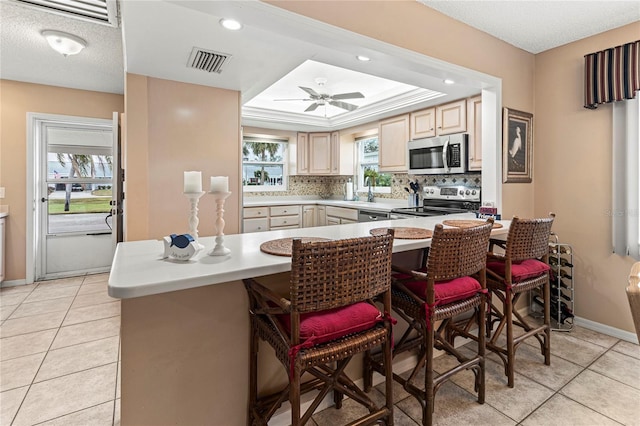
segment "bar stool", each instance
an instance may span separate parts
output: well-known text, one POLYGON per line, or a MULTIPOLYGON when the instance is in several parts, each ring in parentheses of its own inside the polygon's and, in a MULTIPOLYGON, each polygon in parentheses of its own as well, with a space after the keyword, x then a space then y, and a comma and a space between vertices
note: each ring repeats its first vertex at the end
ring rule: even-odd
MULTIPOLYGON (((478 393, 478 403, 484 403, 484 332, 479 335, 476 357, 468 358, 454 348, 447 340, 447 330, 454 317, 466 312, 474 312, 469 321, 477 324, 482 331, 485 327, 486 274, 485 270, 486 256, 493 220, 489 219, 485 224, 470 228, 444 228, 441 223, 435 227, 428 256, 426 273, 413 271, 414 279, 393 279, 392 284, 392 309, 410 325, 393 349, 394 357, 403 352, 419 348, 418 362, 406 380, 395 373, 392 377, 421 403, 423 410, 423 425, 432 425, 435 393, 444 382, 459 371, 470 369, 475 373, 475 388, 478 393), (459 363, 456 367, 434 378, 433 363, 434 348, 445 351, 455 357, 459 363), (424 390, 414 383, 419 371, 426 366, 424 390), (436 321, 442 321, 436 329, 436 321)), ((371 386, 373 370, 381 372, 383 366, 375 356, 365 358, 364 370, 365 390, 371 386)))
POLYGON ((546 365, 550 365, 550 293, 548 255, 548 241, 555 216, 552 212, 548 218, 526 219, 513 217, 506 242, 492 239, 490 243, 487 265, 487 286, 489 290, 489 300, 490 310, 487 322, 487 348, 496 353, 503 360, 509 388, 514 386, 514 372, 515 352, 520 344, 529 337, 535 337, 540 344, 542 354, 546 365), (522 295, 536 288, 542 288, 544 304, 543 324, 537 327, 529 324, 517 310, 516 305, 522 295), (498 345, 498 339, 506 326, 506 342, 504 346, 498 345), (524 333, 514 338, 514 325, 523 329, 524 333), (495 246, 502 247, 504 254, 493 253, 495 246), (499 306, 493 303, 494 294, 498 299, 499 306), (497 327, 493 331, 493 325, 497 322, 497 327))
POLYGON ((303 242, 298 239, 293 239, 289 298, 282 297, 253 279, 244 279, 250 302, 251 337, 250 348, 250 394, 248 411, 249 425, 265 425, 284 401, 289 400, 291 407, 291 425, 306 425, 324 397, 333 389, 336 408, 340 408, 344 394, 370 410, 357 424, 372 424, 384 419, 388 425, 393 425, 392 375, 391 364, 391 301, 390 284, 393 231, 385 235, 321 242, 303 242), (368 351, 377 347, 382 347, 384 373, 386 377, 386 396, 384 405, 379 407, 346 375, 345 368, 354 355, 368 351), (257 386, 258 339, 264 340, 272 346, 278 359, 287 372, 289 382, 279 392, 259 397, 257 386), (320 391, 305 413, 301 415, 300 395, 313 390, 320 391), (374 304, 373 300, 378 295, 384 304, 382 313, 374 304), (312 380, 301 383, 303 372, 312 375, 312 380))

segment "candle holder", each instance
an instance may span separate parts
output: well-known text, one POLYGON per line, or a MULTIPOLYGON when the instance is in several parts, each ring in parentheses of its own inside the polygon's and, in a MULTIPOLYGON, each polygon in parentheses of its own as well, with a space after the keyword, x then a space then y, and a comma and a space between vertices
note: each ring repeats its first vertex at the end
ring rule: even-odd
POLYGON ((216 228, 217 228, 215 241, 216 243, 215 247, 208 254, 211 256, 222 256, 230 254, 230 250, 224 246, 224 235, 223 231, 225 224, 223 216, 224 212, 224 205, 225 201, 231 194, 231 192, 210 192, 214 197, 216 204, 216 228))
POLYGON ((199 222, 198 215, 198 206, 199 200, 206 192, 185 192, 184 195, 189 199, 190 203, 189 229, 189 233, 197 242, 198 238, 198 226, 199 222))

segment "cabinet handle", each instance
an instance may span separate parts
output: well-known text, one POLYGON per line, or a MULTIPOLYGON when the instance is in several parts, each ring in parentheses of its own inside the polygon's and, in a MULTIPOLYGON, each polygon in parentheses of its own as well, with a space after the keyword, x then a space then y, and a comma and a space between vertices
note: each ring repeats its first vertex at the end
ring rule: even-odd
POLYGON ((256 228, 259 230, 262 229, 260 226, 256 228))
POLYGON ((282 222, 285 224, 288 222, 286 220, 282 222))

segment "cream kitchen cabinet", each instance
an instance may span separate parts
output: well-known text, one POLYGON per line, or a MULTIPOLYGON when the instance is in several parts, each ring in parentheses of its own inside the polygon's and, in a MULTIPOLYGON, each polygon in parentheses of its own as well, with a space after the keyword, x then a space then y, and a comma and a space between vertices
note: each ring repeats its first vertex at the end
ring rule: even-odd
POLYGON ((301 222, 301 207, 297 205, 295 206, 276 206, 270 207, 270 220, 269 222, 270 230, 300 228, 301 222))
POLYGON ((358 210, 349 208, 330 206, 326 206, 326 219, 327 225, 341 224, 354 223, 358 223, 358 210))
POLYGON ((249 208, 243 208, 243 233, 260 232, 269 231, 268 207, 251 207, 249 208))
POLYGON ((327 225, 326 206, 320 205, 316 208, 317 215, 316 222, 316 226, 323 226, 327 225))
POLYGON ((352 143, 346 143, 341 140, 339 132, 323 132, 319 133, 298 133, 297 138, 297 169, 296 174, 301 175, 349 175, 354 173, 354 153, 355 145, 352 143))
POLYGON ((302 228, 312 227, 316 226, 316 213, 317 207, 314 205, 307 205, 302 207, 302 228))
POLYGON ((467 120, 467 108, 468 100, 461 100, 410 113, 410 136, 411 140, 463 132, 467 131, 468 127, 467 120))
POLYGON ((469 136, 468 143, 468 171, 480 171, 482 167, 482 107, 481 96, 477 96, 467 100, 467 132, 469 136))
POLYGON ((407 161, 407 143, 410 136, 409 113, 379 121, 379 128, 378 138, 379 146, 379 171, 384 172, 406 172, 408 168, 407 161))

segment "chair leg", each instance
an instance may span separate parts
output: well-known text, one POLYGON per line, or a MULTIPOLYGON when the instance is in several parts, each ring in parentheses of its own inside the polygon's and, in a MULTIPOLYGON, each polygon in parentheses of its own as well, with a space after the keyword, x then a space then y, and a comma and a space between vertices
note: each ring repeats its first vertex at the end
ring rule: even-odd
POLYGON ((385 372, 385 389, 386 407, 389 411, 389 415, 386 420, 386 424, 390 426, 394 425, 393 411, 394 407, 393 396, 393 380, 392 357, 392 341, 391 324, 389 324, 389 332, 388 337, 382 347, 385 372))
POLYGON ((550 365, 551 358, 550 347, 551 343, 550 314, 550 283, 548 279, 543 286, 544 310, 544 322, 545 328, 544 351, 545 365, 550 365))
POLYGON ((335 389, 333 390, 333 394, 334 404, 336 409, 341 409, 344 395, 340 392, 335 389))
POLYGON ((252 325, 251 327, 250 346, 250 373, 249 396, 249 402, 248 417, 247 419, 248 425, 254 425, 257 421, 254 416, 254 410, 257 404, 257 364, 259 341, 258 335, 253 325, 253 321, 251 321, 252 325))
POLYGON ((486 326, 486 295, 481 295, 481 302, 478 308, 477 317, 478 315, 478 354, 479 360, 478 389, 478 403, 484 404, 485 400, 485 336, 483 332, 486 326))
POLYGON ((504 314, 506 317, 507 339, 507 367, 508 387, 514 388, 514 369, 515 349, 513 331, 513 303, 511 291, 507 291, 505 297, 504 310, 504 314))
POLYGON ((300 371, 295 367, 293 377, 290 377, 289 390, 289 399, 291 407, 291 426, 300 426, 301 424, 300 392, 300 371))
POLYGON ((425 376, 425 390, 426 400, 423 406, 423 426, 431 426, 433 422, 434 406, 434 396, 433 375, 434 377, 433 367, 434 335, 433 322, 430 320, 430 326, 425 332, 426 367, 425 376))
POLYGON ((370 363, 374 361, 371 358, 371 351, 366 351, 364 355, 363 362, 363 388, 366 393, 370 392, 372 388, 373 374, 373 370, 370 363))

